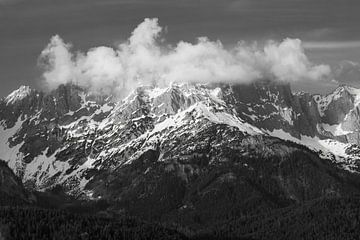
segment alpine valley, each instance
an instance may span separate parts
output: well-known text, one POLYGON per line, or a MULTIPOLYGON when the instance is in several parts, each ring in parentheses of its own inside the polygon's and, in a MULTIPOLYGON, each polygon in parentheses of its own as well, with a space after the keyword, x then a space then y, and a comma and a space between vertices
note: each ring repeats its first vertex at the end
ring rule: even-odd
MULTIPOLYGON (((131 217, 156 224, 157 236, 139 236, 133 239, 260 239, 352 239, 359 235, 360 211, 360 90, 349 86, 340 86, 328 95, 313 95, 302 92, 293 93, 289 84, 262 80, 248 85, 210 84, 174 84, 168 87, 144 86, 136 89, 125 98, 119 99, 111 95, 99 94, 72 84, 62 85, 47 94, 23 85, 0 101, 0 173, 0 190, 2 205, 17 204, 89 213, 109 219, 131 217)), ((99 239, 90 234, 81 239, 99 239)))

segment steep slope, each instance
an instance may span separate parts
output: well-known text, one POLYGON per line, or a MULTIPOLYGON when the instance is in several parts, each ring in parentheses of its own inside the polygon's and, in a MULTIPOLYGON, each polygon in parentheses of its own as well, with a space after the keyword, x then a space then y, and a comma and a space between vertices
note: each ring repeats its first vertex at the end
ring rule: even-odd
POLYGON ((249 123, 263 130, 270 135, 295 142, 306 146, 319 153, 320 156, 336 162, 341 165, 346 169, 353 171, 358 171, 359 149, 358 133, 359 125, 358 127, 359 117, 358 112, 360 91, 354 88, 345 86, 340 86, 327 96, 315 95, 312 96, 306 93, 300 93, 292 94, 288 84, 281 84, 269 82, 259 82, 252 85, 244 86, 233 86, 227 90, 226 101, 228 105, 232 105, 240 117, 244 119, 249 123))
POLYGON ((319 158, 316 154, 302 146, 275 138, 259 135, 250 135, 244 134, 237 129, 224 124, 206 127, 194 134, 182 135, 178 132, 173 132, 177 139, 177 144, 169 149, 166 140, 162 151, 168 153, 161 156, 160 149, 148 151, 132 162, 113 171, 103 170, 90 181, 87 187, 94 190, 93 196, 116 200, 118 204, 118 209, 143 218, 180 222, 184 224, 200 227, 219 220, 283 207, 321 197, 328 196, 345 196, 358 192, 360 188, 360 182, 358 176, 337 168, 334 164, 327 160, 319 158))
POLYGON ((200 88, 175 86, 165 89, 140 88, 113 108, 114 104, 107 99, 100 101, 89 101, 86 94, 74 86, 68 84, 47 95, 35 92, 15 102, 2 101, 2 121, 3 129, 1 134, 3 141, 1 148, 1 155, 25 182, 39 189, 45 188, 57 183, 62 183, 72 190, 81 189, 87 184, 87 173, 89 169, 112 169, 134 159, 149 148, 156 148, 162 140, 156 136, 164 133, 173 127, 178 128, 185 127, 191 132, 189 123, 203 121, 203 122, 226 123, 243 128, 242 131, 253 133, 260 131, 232 115, 232 109, 227 108, 225 104, 217 98, 216 91, 200 88))
POLYGON ((12 171, 7 165, 4 161, 0 160, 0 206, 5 205, 14 205, 28 203, 30 202, 29 196, 24 187, 21 181, 12 171))
MULTIPOLYGON (((264 138, 258 146, 272 144, 273 136, 307 146, 329 162, 351 171, 358 171, 357 123, 358 119, 358 90, 348 87, 340 87, 328 96, 311 96, 305 93, 293 94, 289 85, 263 81, 248 85, 174 85, 161 89, 154 87, 142 87, 137 89, 126 98, 119 101, 110 96, 100 96, 71 84, 61 86, 57 89, 47 94, 22 86, 0 102, 0 134, 1 138, 0 155, 23 181, 27 187, 42 191, 60 183, 69 193, 89 198, 118 197, 126 191, 120 187, 117 195, 102 191, 114 179, 120 179, 118 172, 125 171, 123 187, 132 188, 137 174, 152 173, 151 163, 155 166, 155 173, 160 176, 169 173, 186 182, 200 171, 192 159, 209 166, 219 166, 235 156, 251 155, 251 148, 246 148, 240 155, 237 151, 244 148, 242 140, 251 139, 256 143, 259 137, 264 138), (162 164, 163 170, 157 169, 162 164), (338 124, 342 128, 334 128, 338 124)), ((262 158, 260 153, 252 158, 262 158)), ((280 141, 280 145, 287 145, 285 141, 280 141)))
POLYGON ((45 177, 53 176, 65 170, 69 164, 65 162, 57 161, 55 155, 72 134, 85 127, 90 129, 92 123, 100 121, 106 117, 112 108, 109 96, 99 96, 85 92, 81 89, 73 85, 62 86, 48 94, 32 90, 26 87, 22 87, 15 91, 6 98, 0 101, 0 110, 1 126, 0 157, 7 161, 9 165, 23 180, 27 184, 41 181, 45 177), (72 132, 75 124, 76 131, 72 132))

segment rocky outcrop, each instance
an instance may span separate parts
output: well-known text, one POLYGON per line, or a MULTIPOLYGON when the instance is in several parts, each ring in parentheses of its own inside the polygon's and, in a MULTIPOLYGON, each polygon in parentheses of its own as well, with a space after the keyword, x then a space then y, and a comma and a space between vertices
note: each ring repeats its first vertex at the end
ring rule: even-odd
POLYGON ((300 138, 300 135, 315 136, 316 134, 316 125, 320 120, 316 105, 312 98, 309 94, 304 93, 293 95, 289 84, 285 84, 269 82, 258 82, 250 85, 244 85, 232 86, 231 90, 228 94, 229 98, 226 100, 234 106, 240 116, 258 127, 272 131, 275 129, 282 129, 289 133, 295 137, 300 138))
POLYGON ((302 92, 294 94, 291 92, 290 85, 278 83, 261 81, 250 85, 241 85, 228 87, 224 87, 225 97, 225 101, 236 109, 238 115, 242 118, 259 128, 270 131, 281 129, 295 137, 301 139, 301 136, 316 137, 323 139, 331 138, 345 143, 360 144, 359 139, 359 114, 360 90, 346 86, 340 86, 331 93, 325 96, 317 95, 312 95, 302 92))

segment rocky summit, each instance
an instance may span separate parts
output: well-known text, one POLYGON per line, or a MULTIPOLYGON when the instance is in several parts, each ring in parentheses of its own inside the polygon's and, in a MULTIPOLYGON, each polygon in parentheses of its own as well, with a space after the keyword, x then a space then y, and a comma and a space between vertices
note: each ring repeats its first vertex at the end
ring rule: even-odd
POLYGON ((232 214, 244 214, 255 209, 272 209, 325 196, 343 196, 359 192, 360 182, 359 177, 360 138, 359 131, 360 90, 346 86, 340 86, 327 96, 292 92, 289 84, 260 81, 247 85, 214 84, 210 85, 174 85, 164 88, 149 86, 137 88, 125 98, 120 100, 113 96, 95 93, 72 84, 62 85, 48 94, 22 86, 0 101, 0 156, 29 190, 44 191, 60 185, 68 194, 84 199, 105 199, 117 202, 114 208, 148 219, 173 219, 176 215, 177 222, 208 223, 232 214))

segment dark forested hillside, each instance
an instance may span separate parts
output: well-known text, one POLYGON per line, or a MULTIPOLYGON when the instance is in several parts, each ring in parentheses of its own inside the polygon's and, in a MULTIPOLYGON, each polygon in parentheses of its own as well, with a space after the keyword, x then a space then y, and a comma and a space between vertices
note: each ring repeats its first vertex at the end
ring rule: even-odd
POLYGON ((0 160, 0 206, 5 205, 21 205, 27 203, 29 203, 31 198, 25 189, 21 181, 13 172, 8 166, 6 162, 0 160))
POLYGON ((90 215, 73 214, 65 211, 23 207, 0 207, 0 239, 99 239, 180 239, 203 240, 250 239, 254 240, 267 239, 289 239, 293 240, 302 239, 331 239, 338 240, 357 239, 360 234, 360 197, 351 198, 326 198, 309 201, 305 203, 275 210, 263 212, 259 214, 251 214, 238 218, 228 219, 199 230, 184 226, 167 224, 163 225, 144 222, 136 218, 124 217, 114 219, 90 215))
POLYGON ((293 240, 302 239, 322 239, 327 240, 332 239, 336 240, 339 239, 343 240, 348 239, 358 239, 360 235, 360 198, 354 197, 352 198, 341 198, 319 199, 307 202, 307 203, 273 211, 264 212, 261 214, 246 216, 236 219, 231 219, 216 226, 213 226, 211 230, 207 230, 202 233, 197 234, 196 239, 289 239, 293 240))
POLYGON ((133 218, 125 218, 114 220, 86 215, 78 215, 63 211, 32 208, 6 207, 0 208, 0 234, 4 239, 25 240, 32 239, 36 240, 49 239, 57 239, 61 240, 68 239, 81 239, 88 240, 92 239, 96 240, 105 239, 126 239, 130 240, 153 239, 165 240, 172 239, 186 239, 183 235, 173 230, 169 230, 162 227, 158 224, 152 224, 143 222, 133 218))

